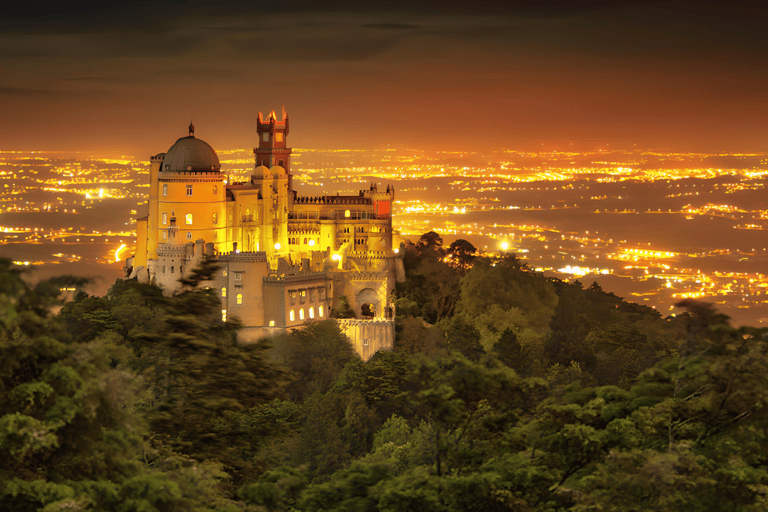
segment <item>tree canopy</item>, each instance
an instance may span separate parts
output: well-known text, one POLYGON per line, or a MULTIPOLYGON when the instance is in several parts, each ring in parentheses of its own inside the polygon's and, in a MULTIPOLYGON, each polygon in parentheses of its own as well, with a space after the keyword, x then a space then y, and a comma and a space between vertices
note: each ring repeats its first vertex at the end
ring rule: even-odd
POLYGON ((187 280, 180 295, 166 298, 158 288, 120 279, 103 298, 80 293, 60 308, 59 288, 83 284, 67 276, 31 285, 8 259, 0 262, 0 511, 110 510, 123 511, 260 511, 305 510, 434 511, 765 510, 768 505, 768 398, 763 385, 768 369, 767 329, 735 327, 709 304, 681 301, 676 317, 666 317, 593 286, 562 282, 539 275, 514 256, 491 257, 463 249, 468 264, 454 265, 436 233, 406 247, 406 281, 398 289, 397 346, 362 362, 333 320, 317 322, 250 345, 237 342, 237 322, 222 322, 218 297, 204 286, 209 263, 187 280))

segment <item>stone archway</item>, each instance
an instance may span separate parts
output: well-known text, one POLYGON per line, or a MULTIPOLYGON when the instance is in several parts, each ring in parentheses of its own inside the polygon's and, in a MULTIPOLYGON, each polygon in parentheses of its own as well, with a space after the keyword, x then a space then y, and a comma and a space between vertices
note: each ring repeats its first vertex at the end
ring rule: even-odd
POLYGON ((362 318, 371 318, 382 315, 381 306, 377 293, 371 288, 365 288, 358 293, 356 297, 356 304, 358 312, 362 318))

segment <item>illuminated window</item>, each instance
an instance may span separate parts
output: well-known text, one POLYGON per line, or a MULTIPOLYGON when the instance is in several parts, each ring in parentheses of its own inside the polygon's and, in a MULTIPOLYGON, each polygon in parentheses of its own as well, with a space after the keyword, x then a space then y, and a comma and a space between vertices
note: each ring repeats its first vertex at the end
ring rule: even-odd
POLYGON ((239 306, 240 305, 243 303, 243 298, 242 294, 237 293, 239 294, 236 295, 236 302, 239 306))
POLYGON ((190 240, 192 239, 192 234, 191 232, 187 232, 186 237, 189 241, 190 240))
POLYGON ((318 314, 320 318, 322 318, 324 313, 323 307, 321 304, 318 309, 318 314))
POLYGON ((213 224, 217 224, 218 222, 218 214, 213 212, 212 219, 213 224))
POLYGON ((300 299, 300 303, 302 304, 305 302, 306 298, 306 290, 301 290, 299 293, 300 299))
POLYGON ((283 133, 281 132, 277 132, 275 135, 275 141, 278 142, 282 142, 283 140, 283 133))
POLYGON ((269 326, 275 326, 275 322, 274 320, 270 320, 269 322, 269 326))
POLYGON ((228 274, 228 269, 224 268, 222 272, 224 277, 226 277, 228 274))
POLYGON ((168 190, 168 184, 163 184, 162 190, 162 194, 163 196, 167 196, 168 190))
POLYGON ((227 294, 227 290, 226 287, 222 287, 221 290, 221 296, 222 298, 226 298, 227 294))
POLYGON ((162 224, 167 224, 167 213, 165 212, 163 213, 162 214, 162 224))
POLYGON ((350 218, 351 217, 351 213, 350 210, 346 210, 344 215, 345 215, 346 218, 350 218))
POLYGON ((185 215, 185 221, 187 225, 191 225, 193 222, 193 217, 191 213, 185 215))
POLYGON ((227 321, 227 310, 223 309, 222 312, 222 321, 225 322, 227 321))
POLYGON ((186 195, 188 196, 192 196, 192 185, 186 185, 186 195))
POLYGON ((295 321, 295 315, 294 310, 290 310, 289 317, 291 322, 295 321))
POLYGON ((302 307, 299 311, 299 316, 300 320, 304 320, 304 310, 302 307))
POLYGON ((309 310, 309 318, 312 319, 314 318, 314 308, 310 307, 309 310))
POLYGON ((295 304, 296 297, 296 293, 295 291, 291 291, 289 295, 290 295, 290 304, 293 305, 295 304))

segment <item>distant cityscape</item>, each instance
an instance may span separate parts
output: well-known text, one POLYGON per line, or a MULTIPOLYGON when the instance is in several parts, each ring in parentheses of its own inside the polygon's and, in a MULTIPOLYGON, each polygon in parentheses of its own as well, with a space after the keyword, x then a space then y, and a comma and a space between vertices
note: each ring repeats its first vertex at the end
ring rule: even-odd
MULTIPOLYGON (((293 149, 294 185, 302 195, 324 192, 353 193, 369 182, 395 185, 394 224, 404 239, 417 240, 424 232, 437 231, 447 244, 462 237, 484 252, 515 251, 532 269, 564 280, 597 283, 627 300, 656 308, 664 315, 675 313, 674 303, 687 297, 714 303, 737 324, 768 326, 768 256, 764 231, 768 225, 768 204, 764 191, 768 165, 768 154, 699 154, 634 151, 559 152, 431 152, 416 150, 333 150, 293 149)), ((36 269, 35 274, 45 276, 67 273, 95 278, 91 293, 103 293, 122 273, 122 260, 134 252, 135 220, 147 195, 149 159, 129 157, 105 158, 96 154, 0 151, 0 255, 36 269)), ((223 170, 232 182, 244 179, 254 165, 251 149, 218 150, 223 170)))

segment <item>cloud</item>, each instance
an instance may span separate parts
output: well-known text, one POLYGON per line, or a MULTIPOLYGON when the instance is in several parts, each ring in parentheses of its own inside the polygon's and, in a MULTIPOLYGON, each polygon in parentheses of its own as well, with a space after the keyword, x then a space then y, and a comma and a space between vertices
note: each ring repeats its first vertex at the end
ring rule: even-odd
POLYGON ((63 96, 71 96, 77 94, 69 91, 64 91, 45 89, 41 89, 21 87, 16 87, 0 86, 0 96, 4 96, 12 98, 33 98, 38 99, 46 97, 55 98, 59 98, 63 96))
POLYGON ((386 30, 407 30, 424 28, 420 25, 408 23, 391 23, 384 22, 380 23, 368 23, 361 26, 366 28, 370 28, 386 30))

